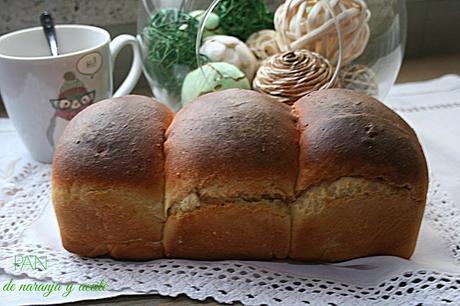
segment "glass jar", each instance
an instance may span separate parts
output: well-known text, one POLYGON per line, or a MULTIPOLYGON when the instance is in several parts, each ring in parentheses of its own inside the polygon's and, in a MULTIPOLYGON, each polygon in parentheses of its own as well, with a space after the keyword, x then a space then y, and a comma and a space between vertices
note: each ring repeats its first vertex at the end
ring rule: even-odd
MULTIPOLYGON (((205 38, 214 35, 237 36, 242 42, 246 42, 251 31, 268 29, 271 36, 275 32, 274 45, 267 45, 262 37, 258 41, 265 49, 264 54, 280 53, 284 51, 306 49, 318 53, 329 61, 337 80, 322 88, 331 86, 347 88, 364 92, 382 99, 386 96, 397 77, 404 53, 406 30, 406 9, 404 0, 289 0, 285 1, 243 0, 141 0, 139 4, 138 23, 138 38, 141 45, 144 73, 156 98, 176 111, 180 109, 184 103, 182 86, 188 74, 200 66, 214 61, 206 54, 199 54, 203 49, 203 40, 197 42, 197 36, 205 38), (361 33, 354 36, 349 34, 359 28, 361 33), (213 14, 202 12, 208 9, 213 14), (342 42, 342 49, 338 45, 338 41, 342 42), (279 8, 283 3, 285 9, 279 8), (229 16, 234 16, 229 22, 229 16), (302 39, 308 42, 302 44, 302 39), (342 21, 349 17, 349 21, 342 21)), ((210 79, 202 69, 197 69, 202 72, 204 81, 191 82, 191 86, 201 86, 210 79)), ((252 46, 252 50, 260 66, 265 61, 252 46)), ((229 82, 228 86, 247 86, 247 84, 229 82)), ((254 80, 244 71, 251 87, 254 80)), ((195 79, 200 75, 196 74, 190 77, 195 79)))

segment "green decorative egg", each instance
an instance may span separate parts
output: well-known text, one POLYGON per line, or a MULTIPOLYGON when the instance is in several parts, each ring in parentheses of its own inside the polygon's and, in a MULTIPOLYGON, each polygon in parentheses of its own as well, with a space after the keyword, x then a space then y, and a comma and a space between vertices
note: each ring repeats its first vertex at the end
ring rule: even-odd
MULTIPOLYGON (((203 34, 203 38, 205 38, 212 35, 220 34, 220 19, 218 15, 214 13, 211 12, 208 18, 205 26, 205 30, 203 34)), ((205 11, 203 10, 196 10, 189 13, 192 17, 194 17, 197 21, 201 23, 204 18, 205 11)))
POLYGON ((215 63, 209 63, 189 73, 185 79, 182 88, 182 105, 184 106, 191 101, 196 98, 207 93, 233 88, 250 89, 250 83, 249 81, 243 72, 233 65, 223 62, 217 62, 215 63))

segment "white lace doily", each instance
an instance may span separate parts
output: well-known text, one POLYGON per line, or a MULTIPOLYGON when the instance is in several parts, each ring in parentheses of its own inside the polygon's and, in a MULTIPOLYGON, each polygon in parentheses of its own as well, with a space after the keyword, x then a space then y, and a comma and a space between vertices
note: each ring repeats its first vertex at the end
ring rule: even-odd
MULTIPOLYGON (((107 281, 111 290, 129 289, 140 292, 174 296, 185 294, 192 298, 201 300, 211 297, 220 302, 230 303, 237 301, 248 304, 318 305, 318 301, 336 304, 351 303, 355 304, 382 303, 402 303, 406 305, 452 303, 460 301, 460 274, 444 273, 431 269, 411 269, 393 272, 391 260, 400 261, 399 259, 381 259, 382 263, 389 262, 389 276, 380 280, 376 277, 374 285, 357 285, 352 282, 340 281, 324 278, 306 277, 285 271, 284 266, 289 265, 295 266, 300 263, 271 263, 272 269, 260 265, 260 262, 236 261, 205 262, 201 261, 163 259, 147 262, 123 262, 102 258, 96 259, 82 258, 62 250, 57 250, 45 245, 21 243, 24 230, 38 218, 49 204, 50 192, 50 167, 46 165, 28 163, 19 174, 6 183, 2 191, 10 198, 0 210, 0 237, 3 245, 0 251, 0 267, 7 273, 13 275, 25 274, 31 278, 41 280, 50 280, 61 283, 95 283, 101 280, 107 281), (34 271, 16 272, 12 265, 12 254, 46 256, 51 263, 46 271, 34 271), (280 269, 275 268, 277 264, 281 265, 280 269)), ((448 245, 453 258, 460 263, 459 243, 459 213, 441 192, 439 183, 433 182, 431 186, 425 219, 437 229, 448 245)), ((372 263, 357 259, 346 267, 361 270, 372 269, 372 263)))
MULTIPOLYGON (((226 261, 213 262, 165 259, 145 262, 123 262, 105 258, 93 259, 79 257, 63 250, 57 237, 58 230, 50 201, 50 166, 31 162, 14 160, 5 168, 0 170, 0 269, 11 275, 25 275, 29 278, 64 283, 95 283, 101 280, 107 281, 110 290, 121 291, 127 290, 143 293, 156 293, 169 296, 184 294, 192 298, 201 300, 211 297, 219 302, 230 303, 237 301, 251 305, 265 304, 270 305, 365 305, 371 304, 398 305, 460 305, 460 213, 457 206, 447 196, 443 184, 449 184, 445 179, 438 181, 452 165, 439 166, 432 149, 428 148, 427 155, 436 178, 431 175, 429 197, 416 252, 413 258, 409 261, 393 257, 370 257, 334 264, 304 264, 292 262, 226 261), (12 264, 13 254, 47 256, 49 264, 47 271, 15 271, 12 264), (47 240, 36 238, 48 233, 53 237, 47 240)), ((432 111, 455 110, 460 119, 460 102, 444 101, 437 104, 430 100, 431 105, 390 105, 402 113, 417 114, 426 113, 426 117, 404 117, 413 125, 433 116, 432 111)), ((456 82, 460 90, 460 77, 456 82)), ((429 146, 429 139, 422 144, 429 146)), ((442 155, 439 160, 445 159, 442 155)))

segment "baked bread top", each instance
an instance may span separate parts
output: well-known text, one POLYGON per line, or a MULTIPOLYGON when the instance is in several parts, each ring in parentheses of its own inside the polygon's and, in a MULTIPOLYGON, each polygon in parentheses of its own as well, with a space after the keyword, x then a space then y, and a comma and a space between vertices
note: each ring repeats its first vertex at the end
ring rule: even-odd
POLYGON ((298 132, 296 128, 296 119, 291 112, 291 108, 255 91, 232 89, 202 96, 191 103, 179 112, 166 134, 165 152, 166 156, 165 170, 166 174, 166 208, 170 207, 190 195, 198 196, 203 201, 211 201, 215 203, 221 200, 243 199, 249 201, 264 199, 286 199, 294 196, 294 187, 297 174, 298 152, 298 132))
POLYGON ((163 152, 164 134, 173 118, 173 113, 167 107, 153 99, 142 96, 131 95, 122 97, 104 100, 95 104, 78 114, 68 125, 60 139, 56 148, 53 163, 53 184, 70 186, 72 183, 79 184, 85 183, 113 187, 131 187, 142 188, 162 198, 164 186, 164 156, 163 152))
POLYGON ((420 200, 425 198, 428 181, 428 174, 425 157, 421 147, 413 130, 394 112, 374 98, 348 90, 340 89, 332 89, 310 93, 298 101, 293 105, 294 112, 298 117, 298 125, 300 132, 299 175, 296 187, 297 193, 323 181, 334 181, 341 177, 362 177, 368 179, 378 179, 394 186, 407 188, 414 191, 414 195, 420 200))

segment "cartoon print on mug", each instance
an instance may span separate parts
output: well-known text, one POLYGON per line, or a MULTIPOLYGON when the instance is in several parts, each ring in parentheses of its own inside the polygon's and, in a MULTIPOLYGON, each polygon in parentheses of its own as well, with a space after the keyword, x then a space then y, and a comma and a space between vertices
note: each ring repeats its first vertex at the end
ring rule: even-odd
POLYGON ((57 99, 50 99, 51 106, 55 109, 55 113, 54 113, 47 130, 47 138, 50 145, 54 147, 55 143, 54 132, 57 124, 58 118, 65 120, 66 123, 82 110, 95 102, 95 97, 96 91, 95 89, 88 91, 82 81, 77 78, 73 72, 70 71, 63 74, 64 82, 60 89, 57 99))
POLYGON ((94 52, 89 54, 85 55, 79 59, 76 65, 76 67, 77 71, 83 75, 89 75, 92 79, 97 72, 101 69, 102 65, 103 62, 101 53, 97 52, 94 52))

